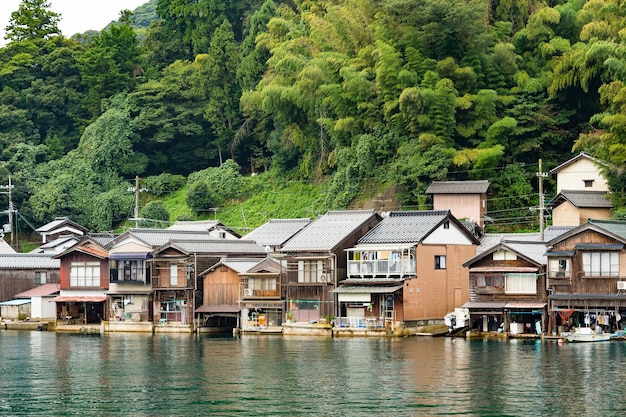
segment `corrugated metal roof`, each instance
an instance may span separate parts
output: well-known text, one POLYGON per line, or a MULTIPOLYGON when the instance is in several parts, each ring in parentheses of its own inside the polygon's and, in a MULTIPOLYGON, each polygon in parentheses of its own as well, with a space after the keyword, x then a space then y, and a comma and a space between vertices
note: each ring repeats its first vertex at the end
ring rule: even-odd
POLYGON ((216 239, 211 237, 208 231, 198 231, 178 230, 160 229, 138 228, 136 229, 131 229, 112 240, 107 246, 110 248, 115 246, 118 242, 122 241, 127 237, 132 236, 144 242, 153 248, 156 248, 165 244, 173 240, 201 240, 216 239))
POLYGON ((243 238, 256 241, 259 245, 276 247, 282 245, 290 238, 310 223, 312 219, 306 218, 299 218, 295 219, 272 219, 243 237, 243 238))
POLYGON ((365 223, 377 216, 373 210, 356 210, 350 211, 330 211, 312 222, 284 244, 281 252, 323 251, 327 252, 332 250, 365 223))
POLYGON ((479 180, 477 181, 435 181, 430 184, 425 193, 428 194, 484 194, 489 190, 490 182, 487 180, 479 180))
POLYGON ((31 300, 29 299, 13 299, 15 300, 10 300, 2 302, 0 302, 0 305, 5 306, 18 306, 26 304, 31 303, 31 300))
POLYGON ((555 207, 561 204, 566 200, 576 207, 581 208, 612 208, 613 206, 608 197, 608 193, 604 191, 567 190, 562 190, 553 200, 548 203, 548 207, 555 207))
POLYGON ((0 254, 0 269, 60 269, 60 260, 51 258, 52 254, 14 253, 16 254, 0 254))
POLYGON ((401 211, 391 212, 376 226, 359 240, 357 244, 400 243, 419 243, 438 225, 451 215, 448 210, 442 210, 436 211, 432 210, 430 211, 401 211))
POLYGON ((51 295, 59 292, 60 288, 60 283, 47 283, 23 292, 16 294, 14 298, 30 298, 34 296, 42 296, 51 295))

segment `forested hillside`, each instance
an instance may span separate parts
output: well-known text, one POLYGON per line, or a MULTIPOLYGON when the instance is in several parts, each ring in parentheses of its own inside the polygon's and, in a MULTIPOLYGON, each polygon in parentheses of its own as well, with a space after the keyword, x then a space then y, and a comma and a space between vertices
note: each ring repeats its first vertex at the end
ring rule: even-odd
MULTIPOLYGON (((216 208, 255 200, 253 227, 274 216, 309 216, 331 209, 346 208, 396 185, 398 208, 429 208, 424 191, 432 180, 490 179, 495 194, 489 202, 489 213, 500 230, 536 228, 537 214, 528 208, 539 205, 536 175, 540 158, 545 172, 583 150, 612 164, 606 170, 618 216, 625 216, 626 194, 626 5, 623 1, 447 0, 240 0, 152 0, 133 14, 124 10, 118 22, 100 31, 68 39, 58 29, 59 18, 44 0, 23 0, 7 28, 7 43, 0 52, 0 182, 13 181, 13 201, 23 220, 40 225, 57 216, 68 216, 95 231, 111 230, 133 215, 135 176, 142 177, 144 217, 159 220, 207 216, 216 208)), ((545 183, 547 199, 554 195, 551 181, 545 183)))

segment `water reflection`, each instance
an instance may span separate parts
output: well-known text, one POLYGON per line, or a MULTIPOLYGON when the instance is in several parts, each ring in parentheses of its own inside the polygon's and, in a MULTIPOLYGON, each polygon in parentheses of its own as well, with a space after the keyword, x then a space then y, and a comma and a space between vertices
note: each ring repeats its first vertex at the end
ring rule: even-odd
POLYGON ((451 415, 512 416, 559 415, 620 415, 625 406, 623 389, 620 384, 625 345, 619 342, 559 345, 553 342, 515 340, 505 341, 456 340, 444 338, 369 339, 247 336, 241 338, 179 335, 114 334, 102 336, 71 335, 42 332, 1 331, 0 336, 0 371, 4 377, 0 381, 0 415, 106 415, 123 414, 137 416, 202 415, 366 416, 377 415, 400 416, 451 415))

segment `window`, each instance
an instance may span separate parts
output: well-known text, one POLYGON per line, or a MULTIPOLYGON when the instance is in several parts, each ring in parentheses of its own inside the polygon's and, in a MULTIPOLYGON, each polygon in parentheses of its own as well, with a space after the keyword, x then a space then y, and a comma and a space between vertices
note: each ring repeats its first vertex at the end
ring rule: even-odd
POLYGON ((444 255, 435 255, 434 262, 435 260, 435 269, 446 269, 446 256, 444 255))
POLYGON ((44 271, 36 271, 35 274, 34 282, 36 285, 45 284, 47 279, 47 273, 44 271))
POLYGON ((537 274, 522 274, 510 273, 505 275, 505 293, 510 294, 536 294, 537 292, 536 282, 537 282, 537 274))
POLYGON ((504 285, 504 277, 501 275, 476 275, 474 278, 474 287, 497 287, 502 288, 504 285))
POLYGON ((583 180, 585 188, 589 188, 593 187, 593 184, 594 180, 583 180))
POLYGON ((308 260, 304 261, 298 261, 298 283, 326 283, 328 278, 323 270, 324 262, 323 260, 308 260))
POLYGON ((275 291, 277 287, 276 284, 276 278, 272 278, 250 277, 248 280, 248 284, 247 288, 256 291, 275 291))
POLYGON ((549 259, 549 278, 570 278, 570 263, 568 259, 549 259))
POLYGON ((178 268, 176 264, 170 264, 170 286, 179 286, 178 275, 178 268))
POLYGON ((585 276, 606 276, 617 277, 619 274, 619 256, 617 252, 582 252, 583 268, 585 276))
POLYGON ((445 221, 443 224, 443 228, 445 229, 449 229, 450 228, 450 224, 449 221, 445 221))
POLYGON ((110 282, 134 282, 138 281, 143 282, 144 278, 149 279, 149 274, 144 271, 144 260, 121 260, 111 259, 109 264, 110 272, 110 282))
POLYGON ((72 262, 70 265, 70 287, 100 287, 100 262, 72 262))
POLYGON ((517 260, 517 255, 514 253, 510 252, 506 250, 499 250, 494 252, 492 256, 494 261, 497 260, 505 261, 510 260, 517 260))

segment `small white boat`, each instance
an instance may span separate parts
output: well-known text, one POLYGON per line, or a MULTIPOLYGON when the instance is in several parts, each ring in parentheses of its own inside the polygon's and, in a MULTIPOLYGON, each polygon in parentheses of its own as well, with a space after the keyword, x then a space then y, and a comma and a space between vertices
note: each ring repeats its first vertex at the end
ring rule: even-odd
POLYGON ((468 308, 455 308, 454 312, 448 313, 444 318, 444 322, 452 331, 461 328, 469 326, 470 322, 470 316, 468 308))
POLYGON ((560 335, 565 341, 570 342, 590 342, 609 341, 612 334, 603 332, 600 333, 595 331, 589 327, 577 327, 571 332, 565 332, 560 335))

